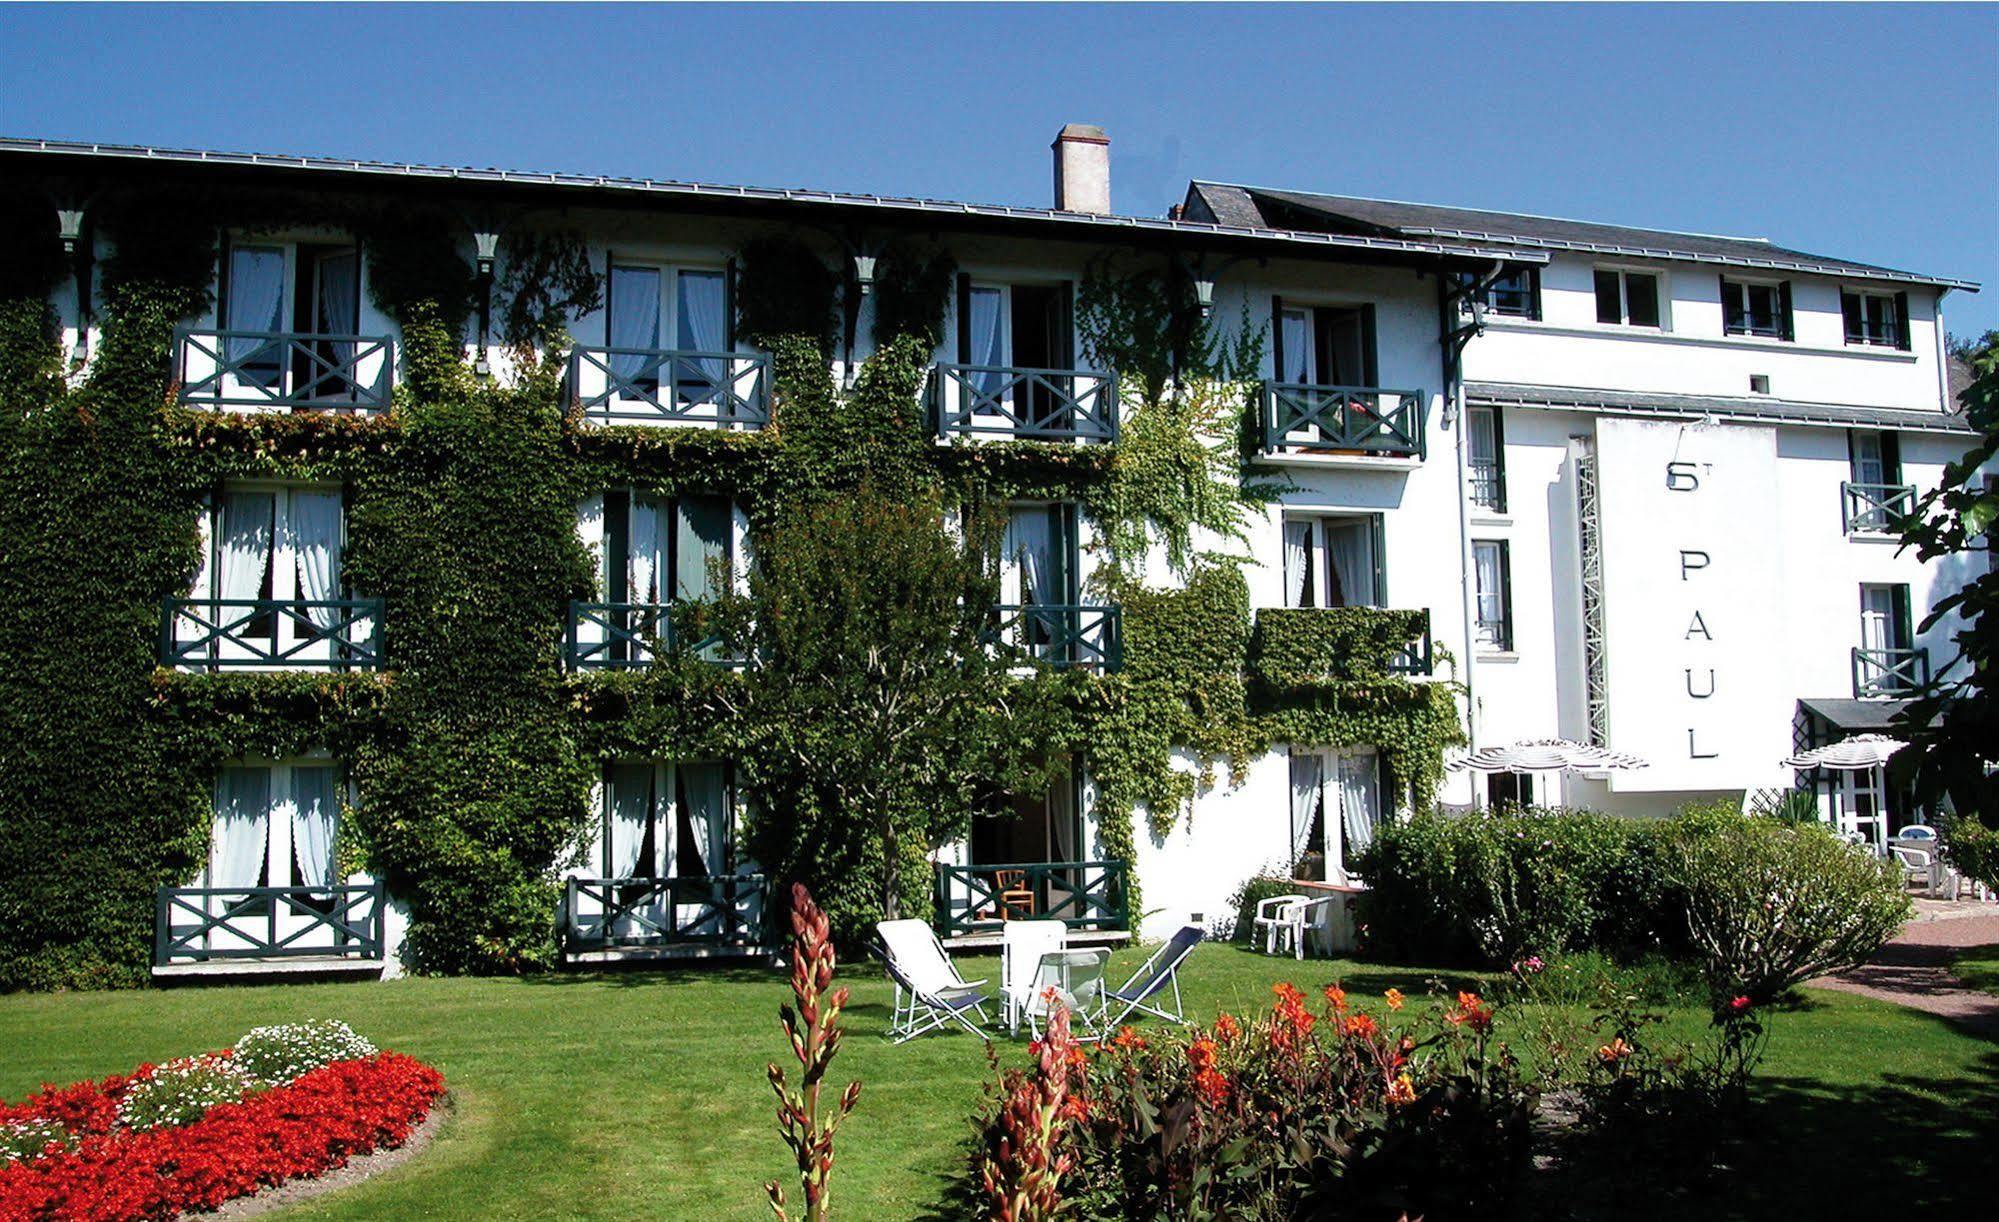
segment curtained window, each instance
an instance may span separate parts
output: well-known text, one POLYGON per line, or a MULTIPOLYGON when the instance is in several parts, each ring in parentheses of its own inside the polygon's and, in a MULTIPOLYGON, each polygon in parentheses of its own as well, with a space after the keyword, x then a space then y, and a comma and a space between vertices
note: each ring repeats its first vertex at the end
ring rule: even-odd
POLYGON ((1380 545, 1381 524, 1379 514, 1362 517, 1315 517, 1287 519, 1283 525, 1286 606, 1308 608, 1374 607, 1383 605, 1380 545))
POLYGON ((266 336, 284 331, 284 297, 286 278, 286 251, 280 246, 235 246, 231 248, 225 290, 227 297, 225 331, 254 333, 229 337, 224 353, 242 381, 272 388, 280 385, 284 347, 281 341, 266 336))
MULTIPOLYGON (((676 278, 677 346, 684 351, 717 353, 725 351, 727 343, 726 290, 724 274, 718 271, 680 271, 676 278)), ((688 363, 679 372, 679 395, 682 403, 700 403, 712 401, 728 375, 726 359, 705 358, 688 363)))
POLYGON ((277 764, 229 765, 220 770, 214 787, 214 814, 207 884, 215 888, 287 887, 324 888, 338 884, 335 859, 341 791, 340 768, 330 762, 308 760, 277 764))
POLYGON ((728 765, 718 763, 612 763, 604 771, 604 824, 600 839, 603 876, 616 879, 701 878, 728 873, 734 836, 734 805, 728 765))
POLYGON ((611 354, 608 363, 615 381, 624 385, 637 397, 657 393, 659 374, 656 352, 661 346, 662 272, 656 268, 615 265, 611 267, 606 301, 608 347, 622 350, 611 354))

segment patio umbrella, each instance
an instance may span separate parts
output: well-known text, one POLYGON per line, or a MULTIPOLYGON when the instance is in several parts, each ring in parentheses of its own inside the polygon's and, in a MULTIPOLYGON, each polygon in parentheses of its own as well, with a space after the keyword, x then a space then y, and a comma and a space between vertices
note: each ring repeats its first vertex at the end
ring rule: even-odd
POLYGON ((1537 739, 1518 742, 1509 746, 1483 748, 1447 765, 1452 770, 1470 769, 1481 772, 1497 772, 1630 770, 1648 767, 1647 762, 1635 756, 1592 745, 1560 739, 1537 739))
POLYGON ((1859 771, 1879 766, 1907 745, 1904 741, 1878 734, 1862 734, 1831 744, 1796 754, 1782 761, 1785 766, 1798 769, 1821 768, 1844 771, 1859 771))

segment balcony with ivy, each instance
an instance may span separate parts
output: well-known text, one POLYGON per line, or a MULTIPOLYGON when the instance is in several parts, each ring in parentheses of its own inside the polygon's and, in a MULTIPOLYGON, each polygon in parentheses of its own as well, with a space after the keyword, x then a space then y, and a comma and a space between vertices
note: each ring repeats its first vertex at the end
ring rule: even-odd
POLYGON ((241 412, 308 411, 371 414, 389 411, 396 374, 395 344, 389 336, 211 329, 177 327, 173 339, 174 375, 177 401, 187 407, 241 412))
POLYGON ((1109 373, 1081 370, 1029 368, 942 362, 933 367, 927 392, 932 427, 939 439, 979 438, 1109 444, 1117 441, 1119 425, 1117 378, 1109 373))
POLYGON ((1332 684, 1377 682, 1430 676, 1435 669, 1429 610, 1362 607, 1258 609, 1249 645, 1248 665, 1252 675, 1265 689, 1278 692, 1297 691, 1332 684))

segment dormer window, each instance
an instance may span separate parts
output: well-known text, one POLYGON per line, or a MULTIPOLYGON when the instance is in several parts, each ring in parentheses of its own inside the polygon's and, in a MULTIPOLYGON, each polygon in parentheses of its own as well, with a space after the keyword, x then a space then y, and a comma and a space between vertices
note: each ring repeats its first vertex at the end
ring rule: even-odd
POLYGON ((1850 345, 1880 346, 1908 350, 1910 345, 1907 327, 1907 293, 1890 294, 1850 291, 1841 293, 1845 344, 1850 345))
POLYGON ((1745 282, 1722 279, 1720 283, 1725 335, 1753 336, 1786 340, 1793 339, 1791 288, 1788 282, 1772 283, 1745 282))
POLYGON ((1661 328, 1662 320, 1658 275, 1651 272, 1605 268, 1597 268, 1594 275, 1598 323, 1651 328, 1661 328))

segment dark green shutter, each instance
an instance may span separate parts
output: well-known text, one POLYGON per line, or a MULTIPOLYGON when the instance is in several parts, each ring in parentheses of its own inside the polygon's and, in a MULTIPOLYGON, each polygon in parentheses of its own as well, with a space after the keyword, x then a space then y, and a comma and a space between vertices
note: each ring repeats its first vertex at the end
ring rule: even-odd
POLYGON ((1511 594, 1510 559, 1510 545, 1502 540, 1499 545, 1501 621, 1501 649, 1510 653, 1514 648, 1514 611, 1511 594))
POLYGON ((604 494, 603 518, 605 569, 604 601, 611 603, 623 603, 629 600, 629 541, 630 493, 628 489, 609 489, 604 494))
POLYGON ((1910 587, 1906 584, 1899 584, 1894 587, 1894 621, 1892 628, 1894 648, 1911 650, 1914 646, 1914 636, 1911 606, 1910 587))
POLYGON ((1059 284, 1054 305, 1055 316, 1051 323, 1055 332, 1050 349, 1056 367, 1067 370, 1078 369, 1078 358, 1075 350, 1074 335, 1074 311, 1075 285, 1073 281, 1064 281, 1059 284))
POLYGON ((971 276, 960 272, 957 282, 957 338, 958 360, 959 364, 970 364, 972 360, 971 337, 969 330, 971 293, 971 276))
POLYGON ((1497 502, 1494 511, 1502 514, 1507 511, 1507 493, 1504 429, 1503 421, 1504 411, 1500 406, 1495 405, 1488 409, 1492 420, 1494 469, 1496 480, 1497 502))
POLYGON ((1372 303, 1361 307, 1361 341, 1363 368, 1362 379, 1365 386, 1372 388, 1380 385, 1377 348, 1376 308, 1372 303))
POLYGON ((1791 282, 1787 280, 1780 283, 1778 289, 1779 321, 1780 338, 1786 341, 1795 340, 1791 282))
POLYGON ((725 262, 723 281, 724 297, 723 301, 725 328, 723 339, 723 352, 734 352, 737 342, 736 295, 737 265, 736 260, 732 258, 725 262))
POLYGON ((1861 297, 1856 293, 1841 292, 1841 309, 1845 340, 1849 343, 1862 341, 1866 338, 1864 317, 1861 297))
POLYGON ((1370 529, 1375 601, 1377 607, 1390 607, 1386 583, 1385 520, 1385 515, 1375 514, 1370 517, 1370 529))
POLYGON ((1884 483, 1890 485, 1902 484, 1901 464, 1898 435, 1893 430, 1883 430, 1880 435, 1880 444, 1884 483))
POLYGON ((1899 349, 1906 351, 1910 350, 1912 345, 1909 311, 1909 294, 1904 291, 1895 293, 1896 324, 1895 346, 1899 349))
POLYGON ((1541 270, 1537 267, 1529 267, 1527 271, 1529 294, 1528 318, 1539 321, 1542 317, 1541 276, 1541 270))
POLYGON ((1273 369, 1276 382, 1283 383, 1286 379, 1286 371, 1282 321, 1283 309, 1281 296, 1272 295, 1271 311, 1273 369))

